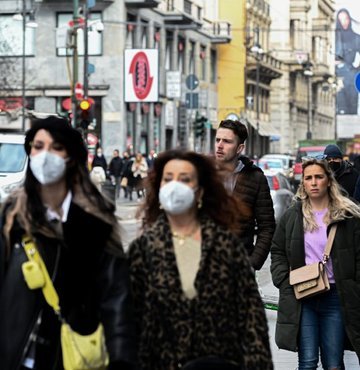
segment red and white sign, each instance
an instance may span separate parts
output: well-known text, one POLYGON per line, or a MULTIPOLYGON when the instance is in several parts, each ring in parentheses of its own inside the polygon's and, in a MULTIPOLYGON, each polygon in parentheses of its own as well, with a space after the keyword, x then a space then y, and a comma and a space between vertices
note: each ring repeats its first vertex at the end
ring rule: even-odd
POLYGON ((124 74, 125 86, 125 102, 158 102, 158 90, 159 78, 158 74, 159 66, 158 60, 159 60, 157 49, 126 49, 125 52, 124 74))
MULTIPOLYGON (((85 19, 83 17, 79 17, 78 19, 77 17, 77 24, 79 27, 83 27, 85 24, 85 19)), ((72 18, 68 23, 69 27, 73 28, 75 24, 74 20, 72 18)))
POLYGON ((75 85, 75 96, 77 100, 79 100, 83 99, 84 94, 83 85, 80 83, 78 81, 75 85))

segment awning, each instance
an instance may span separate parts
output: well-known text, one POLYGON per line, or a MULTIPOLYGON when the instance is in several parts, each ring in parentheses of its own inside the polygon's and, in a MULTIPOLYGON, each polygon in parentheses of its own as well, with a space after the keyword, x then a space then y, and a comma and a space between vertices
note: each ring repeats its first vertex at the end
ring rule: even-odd
MULTIPOLYGON (((279 130, 274 127, 270 122, 265 122, 260 120, 259 123, 259 134, 262 136, 266 136, 272 138, 270 139, 276 141, 280 139, 281 135, 279 130)), ((250 120, 248 119, 249 124, 256 130, 257 130, 257 122, 254 120, 250 120)))

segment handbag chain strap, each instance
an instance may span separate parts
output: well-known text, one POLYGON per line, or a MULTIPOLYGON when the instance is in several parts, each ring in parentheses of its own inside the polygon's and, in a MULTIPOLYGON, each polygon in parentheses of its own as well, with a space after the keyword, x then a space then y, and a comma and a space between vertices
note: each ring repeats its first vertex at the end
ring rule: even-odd
POLYGON ((324 252, 323 257, 323 264, 326 264, 329 259, 333 243, 337 228, 337 224, 334 224, 330 229, 327 241, 324 252))
POLYGON ((45 283, 42 289, 43 294, 46 301, 53 309, 63 322, 61 315, 58 295, 55 289, 45 264, 37 248, 35 243, 31 237, 25 235, 22 239, 22 244, 29 260, 37 262, 43 273, 45 281, 45 283))

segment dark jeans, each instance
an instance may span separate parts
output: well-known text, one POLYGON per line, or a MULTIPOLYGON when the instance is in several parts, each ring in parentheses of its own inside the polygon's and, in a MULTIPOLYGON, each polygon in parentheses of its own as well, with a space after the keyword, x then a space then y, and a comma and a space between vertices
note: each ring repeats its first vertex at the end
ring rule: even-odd
POLYGON ((302 304, 302 311, 300 327, 299 346, 299 365, 298 370, 303 370, 307 369, 316 370, 319 358, 319 349, 320 347, 321 361, 324 369, 343 369, 343 362, 345 335, 345 330, 341 312, 339 298, 336 289, 335 284, 331 284, 331 288, 329 292, 304 300, 302 304))

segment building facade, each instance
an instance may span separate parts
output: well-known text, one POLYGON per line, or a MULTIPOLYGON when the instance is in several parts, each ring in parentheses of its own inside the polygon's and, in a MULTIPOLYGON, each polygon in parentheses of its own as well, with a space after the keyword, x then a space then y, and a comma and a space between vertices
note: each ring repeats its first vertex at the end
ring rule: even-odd
POLYGON ((127 0, 99 1, 90 10, 87 22, 88 50, 88 68, 84 72, 84 36, 83 13, 79 14, 80 19, 77 35, 78 60, 74 63, 74 10, 72 1, 28 0, 23 2, 8 0, 2 2, 0 13, 0 52, 2 57, 0 68, 6 78, 0 79, 0 101, 2 105, 0 124, 0 130, 22 130, 29 124, 22 119, 22 113, 69 115, 72 86, 77 82, 83 84, 84 74, 88 74, 88 94, 95 102, 94 118, 88 129, 105 149, 105 154, 110 155, 113 149, 147 152, 152 149, 159 151, 178 146, 204 151, 210 150, 211 133, 217 121, 217 49, 219 44, 231 41, 231 27, 228 22, 219 20, 217 1, 183 0, 127 0), (125 85, 128 71, 125 71, 125 50, 155 50, 158 58, 158 88, 157 97, 151 101, 131 101, 125 95, 125 85), (195 132, 194 120, 199 117, 207 118, 199 134, 195 132), (9 27, 14 41, 5 43, 9 27), (29 28, 29 21, 35 18, 38 28, 29 28), (14 19, 18 13, 26 15, 23 22, 14 19))
POLYGON ((220 13, 222 18, 229 20, 232 25, 232 41, 230 45, 224 45, 219 48, 218 64, 219 70, 218 90, 219 94, 219 119, 230 118, 240 118, 246 124, 249 132, 249 138, 246 144, 246 153, 253 158, 259 157, 270 151, 271 141, 280 140, 280 131, 271 123, 271 114, 270 97, 272 93, 272 81, 279 78, 282 74, 282 62, 270 54, 270 30, 271 20, 269 3, 264 0, 255 0, 231 1, 220 1, 220 13), (235 7, 238 11, 234 11, 235 7))
POLYGON ((274 126, 280 131, 281 140, 273 145, 271 149, 275 152, 292 152, 297 146, 299 140, 314 139, 334 139, 335 133, 335 90, 333 84, 335 58, 334 53, 334 2, 330 0, 270 0, 270 10, 272 21, 270 32, 271 53, 283 62, 283 72, 281 77, 273 82, 271 100, 271 115, 274 126))

